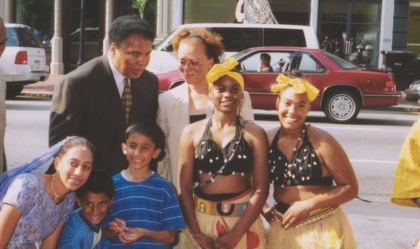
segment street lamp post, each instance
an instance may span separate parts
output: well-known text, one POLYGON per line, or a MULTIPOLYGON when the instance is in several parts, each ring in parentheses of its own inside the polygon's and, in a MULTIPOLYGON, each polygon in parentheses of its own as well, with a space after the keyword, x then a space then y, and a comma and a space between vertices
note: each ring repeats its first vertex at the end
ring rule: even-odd
POLYGON ((83 63, 83 57, 84 39, 84 4, 84 0, 81 0, 81 5, 80 22, 80 29, 79 36, 80 34, 79 51, 79 58, 77 62, 77 65, 78 67, 82 65, 83 63))

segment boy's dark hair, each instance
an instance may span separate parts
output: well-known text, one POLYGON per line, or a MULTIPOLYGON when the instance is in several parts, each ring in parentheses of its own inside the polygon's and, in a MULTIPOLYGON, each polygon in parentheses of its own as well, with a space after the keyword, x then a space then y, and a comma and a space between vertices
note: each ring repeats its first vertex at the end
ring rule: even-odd
POLYGON ((106 195, 111 199, 114 197, 115 193, 114 187, 114 183, 112 177, 105 172, 103 171, 92 171, 88 179, 84 185, 77 190, 76 189, 76 194, 79 199, 82 199, 88 192, 98 194, 102 193, 106 195))
POLYGON ((121 16, 117 18, 113 21, 109 30, 109 43, 113 43, 119 48, 121 44, 128 36, 133 34, 137 34, 141 36, 145 39, 153 42, 155 38, 155 33, 153 29, 150 24, 139 16, 134 14, 135 15, 129 15, 121 16))
MULTIPOLYGON (((141 121, 143 122, 138 122, 131 125, 126 129, 125 138, 126 142, 130 135, 137 133, 145 136, 152 140, 152 141, 155 145, 155 149, 161 149, 159 156, 154 160, 159 161, 163 159, 165 155, 165 135, 161 128, 154 122, 150 121, 141 121)), ((155 171, 155 170, 151 168, 151 169, 155 171)))

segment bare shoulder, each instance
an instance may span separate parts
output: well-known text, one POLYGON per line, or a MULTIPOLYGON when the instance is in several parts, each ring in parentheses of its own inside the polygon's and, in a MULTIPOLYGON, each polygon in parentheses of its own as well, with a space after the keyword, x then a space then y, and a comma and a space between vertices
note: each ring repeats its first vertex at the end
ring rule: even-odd
POLYGON ((252 140, 252 144, 257 144, 262 142, 268 144, 267 135, 264 129, 252 121, 244 121, 243 124, 243 131, 244 137, 247 142, 251 142, 252 140))
POLYGON ((181 140, 182 142, 191 143, 195 146, 194 147, 198 144, 202 137, 205 129, 208 119, 205 119, 188 125, 184 128, 181 136, 181 140))
POLYGON ((247 120, 243 120, 245 121, 242 121, 243 130, 248 133, 258 135, 262 135, 266 136, 266 133, 264 129, 252 121, 247 120))
POLYGON ((187 125, 183 130, 183 134, 186 135, 193 135, 198 133, 202 134, 204 131, 205 125, 207 124, 208 120, 209 119, 205 119, 187 125))

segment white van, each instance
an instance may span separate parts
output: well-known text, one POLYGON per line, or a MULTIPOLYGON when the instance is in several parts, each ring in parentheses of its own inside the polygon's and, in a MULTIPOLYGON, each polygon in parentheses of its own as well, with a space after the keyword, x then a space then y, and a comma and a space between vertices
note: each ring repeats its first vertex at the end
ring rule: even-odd
POLYGON ((319 48, 318 39, 313 29, 308 26, 292 25, 270 24, 238 24, 216 23, 202 23, 198 24, 189 24, 181 25, 173 31, 163 40, 155 46, 152 52, 150 61, 147 69, 155 73, 167 72, 178 69, 178 64, 171 42, 175 34, 184 29, 199 28, 207 28, 214 32, 219 33, 223 38, 225 53, 226 58, 235 53, 251 47, 272 46, 288 46, 314 48, 319 48))
POLYGON ((45 50, 41 45, 39 41, 30 28, 31 27, 21 24, 11 24, 7 23, 5 24, 7 36, 6 47, 3 54, 0 59, 0 72, 3 72, 3 76, 7 84, 7 97, 15 97, 20 93, 25 85, 45 80, 49 74, 49 67, 46 63, 46 55, 45 50))

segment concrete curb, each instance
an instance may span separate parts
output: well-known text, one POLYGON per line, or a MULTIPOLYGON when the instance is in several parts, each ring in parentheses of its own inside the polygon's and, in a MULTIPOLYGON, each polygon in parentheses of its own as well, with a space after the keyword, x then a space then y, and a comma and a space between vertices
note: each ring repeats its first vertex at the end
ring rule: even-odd
POLYGON ((19 96, 31 97, 46 98, 52 99, 53 94, 52 93, 44 92, 32 92, 22 91, 22 92, 19 96))
MULTIPOLYGON (((376 111, 380 110, 385 111, 402 112, 419 113, 420 113, 420 104, 412 103, 404 103, 396 106, 384 107, 366 108, 362 110, 371 110, 376 111)), ((52 99, 53 94, 52 92, 34 91, 30 91, 24 89, 20 95, 21 96, 37 98, 45 98, 52 99)))

